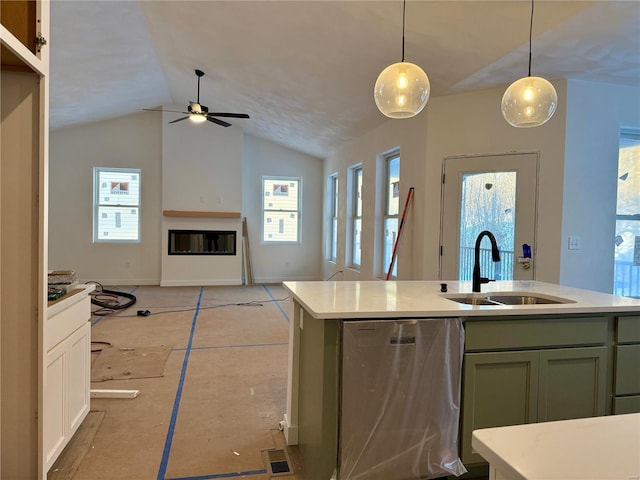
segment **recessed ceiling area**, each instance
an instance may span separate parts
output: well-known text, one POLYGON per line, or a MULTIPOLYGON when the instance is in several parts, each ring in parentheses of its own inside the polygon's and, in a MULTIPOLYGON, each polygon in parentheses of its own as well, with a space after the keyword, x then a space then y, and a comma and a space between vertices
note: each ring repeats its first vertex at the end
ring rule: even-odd
MULTIPOLYGON (((51 2, 50 126, 54 129, 121 116, 164 105, 187 106, 196 89, 195 69, 204 70, 199 97, 211 111, 247 112, 252 119, 233 119, 245 132, 321 158, 388 119, 379 112, 373 99, 373 87, 379 73, 389 64, 401 61, 402 1, 78 1, 56 0, 51 2)), ((509 84, 527 73, 530 1, 428 1, 407 1, 405 59, 422 67, 430 78, 433 97, 509 84)), ((544 1, 535 2, 532 74, 552 80, 570 78, 640 87, 640 1, 544 1)))

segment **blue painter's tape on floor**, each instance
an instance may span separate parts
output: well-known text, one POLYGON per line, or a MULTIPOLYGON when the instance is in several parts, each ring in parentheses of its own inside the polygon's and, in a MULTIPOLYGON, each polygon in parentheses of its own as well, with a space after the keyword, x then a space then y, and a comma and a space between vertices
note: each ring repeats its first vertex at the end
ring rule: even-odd
MULTIPOLYGON (((183 362, 181 373, 175 398, 170 422, 166 438, 158 474, 156 480, 166 480, 165 477, 177 418, 183 388, 190 354, 202 297, 204 289, 205 288, 201 287, 193 317, 189 338, 183 362)), ((217 478, 215 477, 207 477, 210 478, 217 478)))
MULTIPOLYGON (((225 345, 215 346, 194 347, 190 350, 203 350, 214 349, 237 348, 265 347, 276 346, 284 346, 288 345, 288 342, 280 342, 276 343, 252 344, 225 345)), ((176 347, 176 348, 171 349, 175 351, 186 350, 186 348, 182 347, 176 347)))
POLYGON ((263 287, 272 300, 274 301, 276 305, 283 315, 287 321, 290 324, 290 320, 288 316, 279 303, 272 294, 271 292, 266 285, 263 285, 263 287))
POLYGON ((260 470, 256 470, 240 472, 235 472, 215 474, 197 476, 181 477, 169 478, 164 480, 206 480, 224 478, 233 478, 252 475, 259 475, 268 473, 265 468, 260 470))

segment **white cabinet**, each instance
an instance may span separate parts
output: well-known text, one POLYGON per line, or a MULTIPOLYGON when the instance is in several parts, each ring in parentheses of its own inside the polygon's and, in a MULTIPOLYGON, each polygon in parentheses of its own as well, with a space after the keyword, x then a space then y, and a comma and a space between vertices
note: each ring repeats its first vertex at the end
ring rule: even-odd
POLYGON ((48 471, 87 415, 90 407, 90 370, 91 364, 90 351, 91 345, 90 300, 88 293, 94 286, 85 286, 84 290, 49 308, 49 313, 45 326, 45 351, 43 421, 43 452, 44 472, 48 471))
POLYGON ((85 324, 46 354, 44 418, 44 448, 46 467, 48 470, 75 432, 89 411, 90 381, 90 323, 85 321, 85 324))

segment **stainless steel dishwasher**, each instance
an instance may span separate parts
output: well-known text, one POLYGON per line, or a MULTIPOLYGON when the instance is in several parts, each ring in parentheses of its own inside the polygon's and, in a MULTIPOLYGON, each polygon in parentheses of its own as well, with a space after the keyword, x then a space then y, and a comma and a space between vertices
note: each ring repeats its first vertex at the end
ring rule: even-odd
POLYGON ((439 319, 344 321, 342 335, 342 378, 340 394, 338 480, 366 479, 371 480, 407 480, 436 478, 448 475, 459 475, 467 471, 458 457, 457 445, 464 332, 461 318, 439 319))

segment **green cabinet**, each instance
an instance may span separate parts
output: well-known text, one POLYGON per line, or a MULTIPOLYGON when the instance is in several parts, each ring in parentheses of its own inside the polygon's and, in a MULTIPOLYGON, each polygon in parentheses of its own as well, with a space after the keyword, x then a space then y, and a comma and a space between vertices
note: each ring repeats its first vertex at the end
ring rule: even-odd
POLYGON ((640 316, 630 316, 628 317, 619 317, 617 321, 615 358, 613 413, 617 414, 636 413, 640 412, 640 316))
POLYGON ((300 308, 296 310, 295 323, 299 324, 300 346, 299 354, 298 413, 298 443, 309 479, 330 479, 336 466, 338 443, 338 405, 340 376, 339 369, 339 320, 314 319, 307 311, 300 308))
POLYGON ((461 458, 465 465, 483 463, 485 459, 471 450, 471 437, 474 429, 602 415, 606 414, 607 368, 608 349, 606 345, 608 320, 605 316, 581 319, 547 319, 468 321, 463 371, 463 393, 461 419, 461 458))

